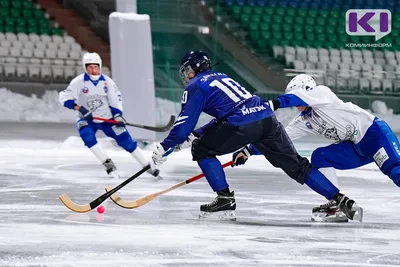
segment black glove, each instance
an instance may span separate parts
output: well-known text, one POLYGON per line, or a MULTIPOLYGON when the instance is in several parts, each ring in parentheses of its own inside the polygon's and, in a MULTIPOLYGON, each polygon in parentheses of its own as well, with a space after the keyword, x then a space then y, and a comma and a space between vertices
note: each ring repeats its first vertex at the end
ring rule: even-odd
POLYGON ((240 150, 234 153, 233 152, 232 160, 233 162, 231 166, 233 167, 236 166, 240 165, 244 165, 245 163, 252 154, 252 151, 246 146, 240 150))
POLYGON ((280 108, 280 104, 279 100, 275 99, 273 100, 269 100, 265 101, 270 107, 273 110, 271 111, 275 111, 280 108))
POLYGON ((91 121, 93 120, 93 116, 92 113, 87 110, 84 106, 80 106, 79 109, 79 111, 84 118, 91 121))
POLYGON ((121 116, 123 115, 118 114, 114 116, 114 120, 118 121, 119 122, 115 125, 119 127, 124 127, 126 124, 126 120, 121 116))

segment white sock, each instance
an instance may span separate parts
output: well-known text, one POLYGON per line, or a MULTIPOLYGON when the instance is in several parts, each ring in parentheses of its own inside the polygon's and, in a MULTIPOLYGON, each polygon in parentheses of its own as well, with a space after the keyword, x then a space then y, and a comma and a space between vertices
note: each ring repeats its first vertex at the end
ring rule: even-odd
POLYGON ((109 158, 107 156, 100 145, 97 142, 97 144, 91 147, 90 149, 93 153, 99 160, 102 164, 103 163, 109 158))
POLYGON ((335 169, 332 167, 329 167, 325 168, 319 168, 319 171, 326 176, 327 179, 333 184, 337 187, 339 186, 338 184, 338 180, 335 169))
POLYGON ((149 162, 149 161, 145 159, 145 158, 141 150, 137 147, 131 154, 132 156, 140 165, 145 166, 150 163, 149 162))

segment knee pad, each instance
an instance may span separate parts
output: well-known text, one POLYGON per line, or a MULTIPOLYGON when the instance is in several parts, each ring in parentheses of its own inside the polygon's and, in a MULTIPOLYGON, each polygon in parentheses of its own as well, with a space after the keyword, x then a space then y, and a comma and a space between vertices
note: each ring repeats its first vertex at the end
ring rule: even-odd
POLYGON ((311 164, 317 168, 326 167, 332 167, 330 166, 325 166, 330 164, 327 164, 324 151, 324 148, 318 148, 312 152, 311 159, 311 164))
POLYGON ((389 174, 390 179, 398 186, 400 187, 400 166, 397 166, 393 168, 389 174))
POLYGON ((95 136, 95 134, 91 128, 87 126, 83 126, 85 127, 80 128, 79 133, 85 145, 89 148, 97 144, 97 140, 95 136))
POLYGON ((201 139, 196 139, 192 142, 191 153, 192 153, 193 161, 198 161, 203 159, 210 158, 209 151, 209 149, 202 144, 200 140, 201 139))
POLYGON ((119 146, 120 146, 126 150, 127 151, 131 153, 137 148, 137 142, 132 139, 130 135, 126 130, 125 132, 119 135, 115 138, 119 146))

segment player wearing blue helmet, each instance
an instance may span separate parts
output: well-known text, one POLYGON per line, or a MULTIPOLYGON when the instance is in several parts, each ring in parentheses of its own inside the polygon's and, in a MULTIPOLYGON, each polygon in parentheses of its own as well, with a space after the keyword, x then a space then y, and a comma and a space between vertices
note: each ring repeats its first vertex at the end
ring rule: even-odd
POLYGON ((231 153, 248 144, 252 144, 276 167, 283 169, 289 176, 301 184, 305 183, 315 191, 331 200, 336 199, 341 203, 340 207, 351 220, 356 212, 361 210, 354 201, 339 193, 339 191, 323 174, 313 167, 307 159, 300 156, 294 148, 283 127, 277 120, 269 105, 265 103, 257 96, 251 94, 237 82, 223 73, 213 71, 211 67, 211 60, 205 52, 199 51, 188 51, 181 61, 180 76, 186 87, 182 97, 182 109, 170 133, 161 143, 157 144, 152 156, 152 160, 155 165, 159 165, 166 161, 165 152, 172 148, 179 150, 191 145, 193 160, 197 161, 211 187, 217 194, 216 199, 209 204, 200 205, 201 213, 224 211, 232 211, 236 209, 234 193, 230 191, 222 166, 216 156, 231 153), (194 131, 194 129, 202 111, 215 118, 207 124, 194 131))

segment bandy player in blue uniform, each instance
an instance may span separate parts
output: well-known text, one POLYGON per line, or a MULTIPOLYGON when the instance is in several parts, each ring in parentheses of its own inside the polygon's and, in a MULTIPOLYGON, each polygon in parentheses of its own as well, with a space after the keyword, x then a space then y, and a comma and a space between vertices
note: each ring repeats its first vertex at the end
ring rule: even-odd
POLYGON ((152 156, 152 160, 155 165, 160 165, 168 159, 163 156, 168 150, 177 146, 180 149, 191 145, 193 160, 197 161, 208 182, 217 195, 215 201, 200 206, 200 212, 205 213, 224 211, 232 211, 236 209, 234 193, 230 191, 222 166, 216 156, 231 153, 250 143, 254 145, 275 167, 280 167, 292 178, 301 184, 305 183, 312 189, 330 200, 336 199, 340 204, 340 208, 352 219, 357 211, 363 211, 352 200, 340 193, 338 189, 320 172, 312 166, 308 160, 298 155, 284 129, 277 120, 271 108, 258 97, 251 94, 238 83, 223 73, 216 72, 211 69, 211 62, 207 54, 201 51, 190 51, 181 59, 180 76, 186 87, 182 97, 182 110, 170 133, 161 143, 157 144, 152 156), (193 132, 202 111, 216 118, 211 122, 193 132))

